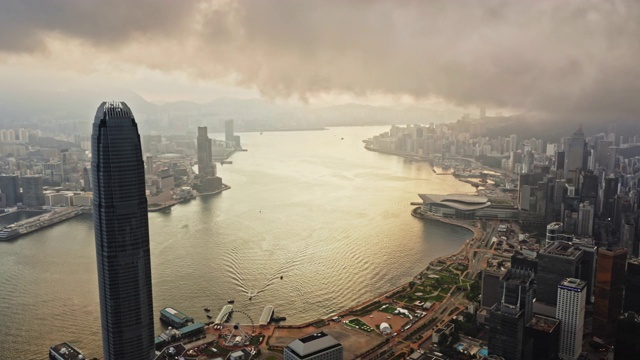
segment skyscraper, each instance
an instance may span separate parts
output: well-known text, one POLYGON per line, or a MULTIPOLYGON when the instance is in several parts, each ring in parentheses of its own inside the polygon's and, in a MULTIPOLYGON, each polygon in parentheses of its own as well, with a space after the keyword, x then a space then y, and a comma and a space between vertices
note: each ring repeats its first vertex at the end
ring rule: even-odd
POLYGON ((561 359, 568 360, 576 360, 582 351, 582 340, 584 328, 584 320, 587 292, 586 282, 578 279, 571 278, 567 278, 558 285, 558 293, 556 314, 556 318, 561 321, 560 346, 559 354, 561 359))
POLYGON ((21 185, 23 190, 23 205, 30 206, 41 206, 45 205, 45 201, 43 189, 43 177, 39 175, 28 175, 20 178, 21 185))
POLYGON ((565 159, 564 168, 564 179, 573 179, 576 184, 579 177, 577 177, 579 168, 583 170, 587 168, 587 159, 586 152, 587 146, 585 140, 585 136, 581 126, 580 126, 571 137, 563 138, 564 142, 565 159))
POLYGON ((626 262, 627 256, 627 249, 621 249, 611 250, 599 248, 598 252, 595 291, 595 297, 593 319, 593 333, 602 338, 609 339, 615 337, 615 328, 617 320, 622 312, 624 292, 626 262))
POLYGON ((94 221, 104 356, 104 360, 148 360, 154 357, 154 332, 147 204, 145 193, 145 179, 140 140, 136 122, 128 105, 120 102, 103 102, 98 108, 93 125, 92 142, 92 163, 93 213, 94 221))
POLYGON ((640 314, 640 259, 636 258, 634 259, 630 259, 627 263, 625 287, 623 312, 631 311, 640 314))
POLYGON ((525 337, 525 327, 533 317, 532 309, 533 301, 533 273, 525 270, 509 269, 501 279, 502 297, 500 303, 494 305, 491 309, 489 320, 489 337, 488 346, 489 354, 501 356, 506 359, 521 360, 531 358, 531 341, 525 337))
POLYGON ((572 278, 576 277, 580 278, 581 263, 583 256, 583 250, 568 243, 561 240, 551 243, 538 253, 538 272, 536 276, 537 286, 537 292, 536 301, 555 306, 557 301, 558 284, 564 279, 568 277, 572 278))
POLYGON ((22 201, 21 198, 19 177, 14 175, 0 175, 0 192, 6 195, 6 204, 8 207, 13 206, 22 201))
POLYGON ((638 354, 640 354, 640 329, 640 316, 633 312, 626 312, 619 317, 615 343, 614 360, 633 360, 638 358, 638 354))
POLYGON ((208 130, 206 126, 198 127, 197 146, 198 170, 200 177, 215 176, 213 173, 212 156, 212 142, 208 135, 208 130))

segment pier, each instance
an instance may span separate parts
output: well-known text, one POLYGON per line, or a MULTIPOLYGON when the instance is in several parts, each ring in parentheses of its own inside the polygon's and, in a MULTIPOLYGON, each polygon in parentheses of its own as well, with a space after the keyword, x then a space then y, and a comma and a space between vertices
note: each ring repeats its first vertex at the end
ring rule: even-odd
POLYGON ((222 309, 219 314, 216 318, 214 322, 215 325, 219 325, 228 320, 229 316, 233 309, 233 305, 225 305, 222 309))
POLYGON ((15 239, 19 237, 41 229, 61 222, 91 211, 89 208, 75 207, 71 208, 64 208, 60 210, 54 210, 39 216, 12 224, 0 229, 0 241, 6 241, 15 239))
POLYGON ((274 313, 274 307, 269 305, 265 307, 260 318, 259 323, 260 326, 268 325, 272 318, 274 313))

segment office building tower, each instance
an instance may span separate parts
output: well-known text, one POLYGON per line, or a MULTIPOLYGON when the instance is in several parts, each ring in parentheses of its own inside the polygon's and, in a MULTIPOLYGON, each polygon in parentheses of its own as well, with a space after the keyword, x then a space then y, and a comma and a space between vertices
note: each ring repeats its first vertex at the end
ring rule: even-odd
POLYGON ((339 342, 329 335, 321 331, 321 332, 305 336, 294 341, 284 348, 284 360, 298 360, 302 359, 309 360, 343 360, 343 347, 339 342))
POLYGON ((559 346, 561 325, 559 320, 549 317, 538 315, 534 315, 530 322, 527 325, 525 333, 525 337, 532 339, 532 359, 537 360, 557 360, 559 346))
POLYGON ((638 257, 639 254, 638 243, 636 240, 636 223, 634 217, 631 213, 625 213, 622 219, 620 230, 620 246, 626 248, 628 252, 629 257, 638 257))
POLYGON ((578 192, 580 197, 580 202, 588 202, 590 204, 595 206, 597 204, 598 196, 599 185, 598 176, 593 173, 593 171, 580 171, 579 176, 578 188, 578 192))
POLYGON ((523 270, 526 270, 535 274, 537 273, 538 262, 537 259, 529 257, 523 254, 519 253, 514 253, 511 257, 510 261, 511 265, 511 268, 523 270))
POLYGON ((640 314, 633 312, 626 312, 618 318, 618 324, 615 337, 614 360, 635 360, 639 358, 640 354, 640 314))
POLYGON ((83 187, 84 191, 89 192, 93 191, 92 190, 91 183, 91 173, 90 168, 84 167, 83 170, 83 187))
POLYGON ((565 179, 572 179, 574 184, 577 184, 579 170, 587 169, 587 144, 585 140, 585 136, 581 126, 574 132, 572 136, 562 139, 565 141, 563 150, 565 151, 564 171, 563 171, 565 179))
POLYGON ((593 205, 587 201, 585 201, 579 205, 578 218, 577 235, 584 236, 593 236, 593 232, 594 216, 595 214, 593 205))
POLYGON ((197 146, 198 170, 200 176, 203 177, 216 176, 213 174, 212 155, 212 142, 208 135, 208 130, 206 126, 202 127, 198 127, 197 146))
POLYGON ((482 271, 481 303, 481 307, 490 308, 499 303, 502 295, 500 290, 501 288, 501 282, 500 280, 506 271, 504 269, 496 268, 487 268, 482 271))
POLYGON ((640 314, 640 259, 636 258, 634 259, 629 259, 627 263, 626 272, 623 311, 627 312, 631 311, 640 314))
POLYGON ((538 272, 536 276, 537 286, 537 292, 536 301, 541 302, 548 305, 555 306, 557 301, 558 284, 566 278, 571 277, 575 277, 580 278, 581 268, 581 263, 583 256, 583 250, 569 243, 562 241, 557 241, 547 246, 538 253, 538 272))
POLYGON ((545 246, 547 246, 553 242, 557 241, 558 239, 558 235, 562 233, 563 227, 563 223, 559 222, 555 222, 548 224, 546 228, 546 239, 545 246))
POLYGON ((595 297, 593 319, 593 333, 597 336, 604 339, 612 339, 615 335, 615 330, 616 322, 622 311, 624 292, 626 262, 627 258, 627 249, 621 249, 611 250, 600 248, 598 250, 597 267, 595 289, 595 297))
POLYGON ((501 279, 502 295, 500 303, 492 306, 489 318, 489 325, 490 329, 488 346, 489 354, 515 360, 530 359, 532 343, 525 336, 525 327, 533 316, 532 308, 533 302, 533 273, 525 270, 509 269, 501 279))
POLYGON ((20 186, 20 180, 18 176, 10 175, 0 175, 0 192, 5 194, 6 200, 6 206, 9 207, 15 206, 19 203, 23 201, 21 199, 20 186))
POLYGON ((234 140, 234 124, 233 119, 229 119, 224 121, 225 133, 225 141, 229 142, 233 142, 234 140))
POLYGON ((137 124, 129 107, 123 102, 103 102, 97 110, 93 125, 92 142, 92 163, 93 211, 102 327, 104 360, 147 360, 154 358, 154 328, 148 219, 144 167, 137 124))
POLYGON ((601 200, 600 217, 601 219, 605 220, 613 218, 614 214, 615 204, 615 197, 618 193, 619 183, 619 177, 608 177, 604 179, 603 195, 601 200))
POLYGON ((146 156, 145 164, 146 170, 146 175, 154 175, 155 171, 154 170, 154 165, 153 156, 146 156))
POLYGON ((582 351, 582 340, 584 328, 584 319, 587 293, 586 292, 586 282, 575 278, 567 278, 558 285, 558 293, 556 314, 556 318, 561 322, 560 343, 560 347, 559 354, 561 359, 568 360, 576 360, 582 351))
POLYGON ((23 205, 28 206, 41 206, 45 205, 45 202, 43 188, 43 180, 42 176, 38 175, 30 175, 21 177, 20 181, 22 189, 22 200, 23 205))

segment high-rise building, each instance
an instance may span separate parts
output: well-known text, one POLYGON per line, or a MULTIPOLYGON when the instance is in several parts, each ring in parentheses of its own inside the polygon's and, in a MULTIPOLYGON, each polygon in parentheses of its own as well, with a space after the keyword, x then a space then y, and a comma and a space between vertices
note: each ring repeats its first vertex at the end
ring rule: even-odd
POLYGON ((579 205, 577 235, 586 236, 593 236, 594 212, 594 206, 587 201, 585 201, 579 205))
POLYGON ((624 292, 626 262, 627 258, 627 249, 621 249, 611 250, 600 248, 598 251, 593 320, 593 333, 598 336, 605 339, 612 339, 615 335, 615 330, 616 322, 622 311, 624 292))
POLYGON ((28 206, 41 206, 45 205, 45 201, 43 189, 43 177, 39 175, 28 175, 20 178, 20 181, 22 189, 22 201, 23 205, 28 206))
POLYGON ((21 198, 20 187, 20 180, 18 176, 12 175, 0 175, 0 192, 5 194, 7 207, 15 206, 17 203, 22 202, 21 198))
POLYGON ((546 228, 546 240, 545 245, 547 246, 553 242, 557 241, 558 239, 558 235, 562 232, 563 228, 563 224, 560 222, 555 222, 548 224, 546 228))
POLYGON ((640 317, 637 313, 631 312, 627 312, 618 317, 618 324, 616 332, 614 354, 614 360, 637 360, 640 353, 640 317))
POLYGON ((533 300, 533 273, 525 270, 509 269, 501 279, 502 295, 500 303, 492 306, 489 318, 489 337, 488 346, 489 354, 515 360, 530 359, 532 342, 525 337, 525 327, 533 316, 532 310, 533 300))
POLYGON ((212 141, 208 136, 208 130, 206 126, 198 127, 197 146, 198 170, 200 177, 216 176, 213 173, 212 145, 212 141))
POLYGON ((533 340, 533 344, 532 359, 537 360, 554 360, 558 359, 558 352, 561 326, 559 320, 552 318, 539 315, 534 315, 530 322, 526 326, 525 336, 533 340))
POLYGON ((123 102, 103 102, 97 110, 93 125, 92 142, 92 164, 93 209, 103 342, 104 360, 147 360, 154 358, 154 328, 147 202, 145 194, 145 176, 138 128, 130 108, 123 102))
POLYGON ((631 259, 627 262, 625 287, 623 311, 626 312, 631 311, 640 314, 640 259, 636 258, 635 259, 631 259))
POLYGON ((83 187, 84 191, 89 192, 93 191, 92 190, 91 181, 91 173, 90 168, 84 167, 83 170, 83 187))
POLYGON ((229 142, 233 142, 234 140, 234 124, 233 119, 229 119, 224 121, 225 133, 225 141, 229 142))
POLYGON ((558 293, 556 313, 556 318, 561 322, 560 345, 559 355, 561 359, 568 360, 576 360, 582 351, 582 340, 584 328, 584 319, 587 293, 586 292, 586 282, 582 280, 571 278, 567 278, 558 285, 558 293))
POLYGON ((562 241, 557 241, 547 246, 538 253, 538 272, 536 276, 537 286, 537 290, 536 301, 549 305, 555 306, 557 302, 558 285, 566 278, 580 278, 581 263, 583 256, 583 250, 569 243, 562 241))
POLYGON ((343 347, 339 342, 329 335, 322 331, 320 332, 305 336, 294 341, 284 348, 284 360, 298 360, 302 359, 309 360, 343 360, 343 347))
POLYGON ((505 270, 501 269, 491 268, 487 268, 482 271, 481 303, 482 307, 490 308, 499 303, 501 299, 501 285, 500 278, 505 274, 505 270))
POLYGON ((574 134, 567 138, 563 138, 564 142, 565 159, 564 168, 564 179, 574 179, 573 184, 577 183, 578 178, 577 174, 580 169, 587 169, 587 159, 586 152, 587 146, 584 133, 581 126, 574 132, 574 134))

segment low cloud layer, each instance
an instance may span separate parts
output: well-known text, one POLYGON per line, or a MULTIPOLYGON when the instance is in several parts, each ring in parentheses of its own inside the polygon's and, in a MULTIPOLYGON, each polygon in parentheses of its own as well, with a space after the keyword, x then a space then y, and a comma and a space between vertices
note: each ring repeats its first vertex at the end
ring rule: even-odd
POLYGON ((531 1, 416 1, 269 0, 200 2, 186 1, 7 0, 0 2, 0 50, 5 59, 20 56, 41 57, 45 61, 64 61, 66 54, 77 51, 73 61, 91 62, 95 59, 130 66, 142 66, 166 72, 184 72, 196 80, 232 79, 236 84, 257 89, 267 97, 305 99, 334 92, 366 96, 370 94, 410 95, 419 100, 437 98, 459 106, 482 105, 607 119, 636 118, 640 113, 640 1, 553 0, 531 1))

